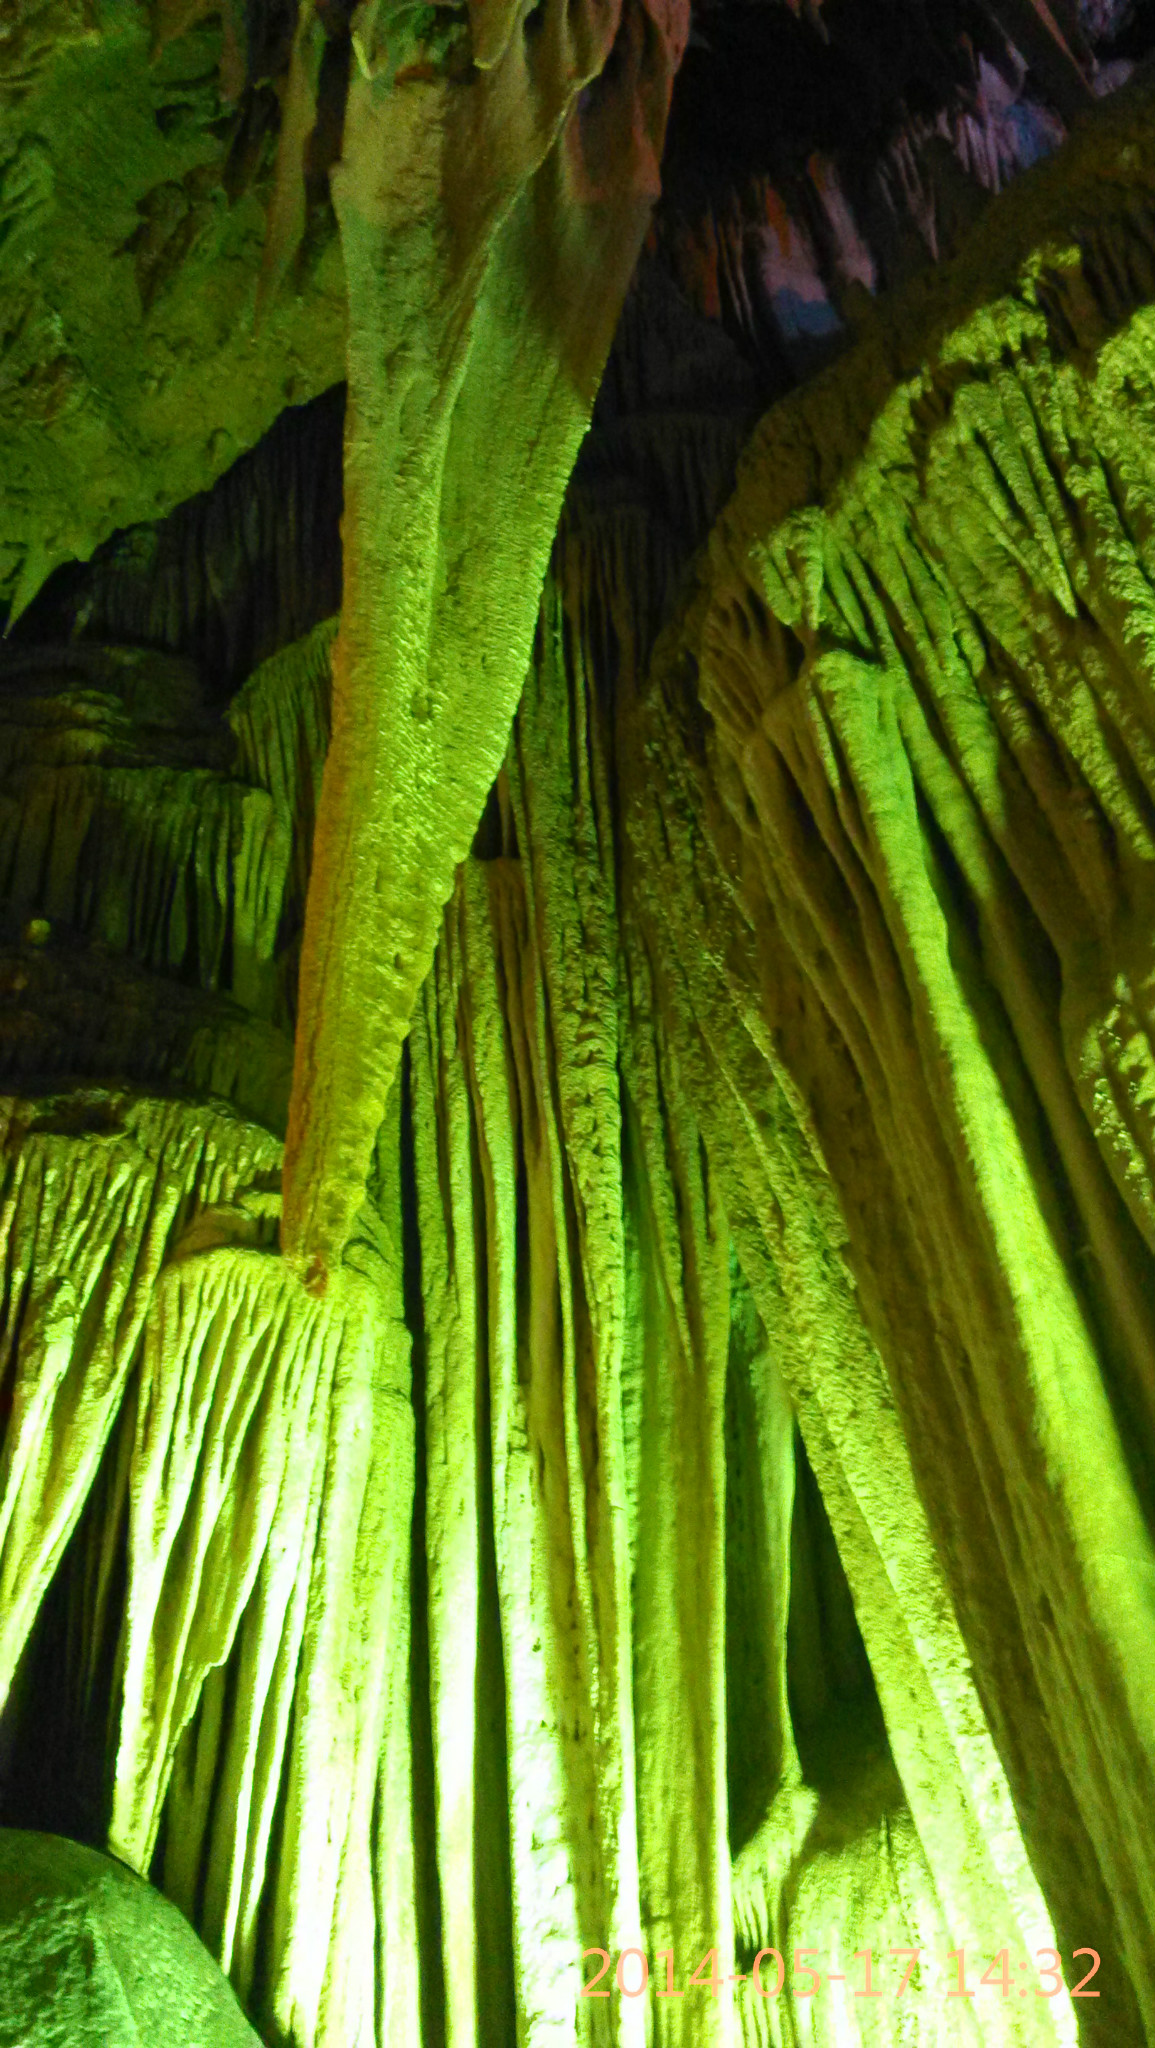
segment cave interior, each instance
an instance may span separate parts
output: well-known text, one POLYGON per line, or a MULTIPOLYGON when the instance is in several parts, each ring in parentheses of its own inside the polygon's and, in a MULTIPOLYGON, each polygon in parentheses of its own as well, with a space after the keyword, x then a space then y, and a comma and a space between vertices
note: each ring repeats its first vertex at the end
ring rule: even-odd
POLYGON ((322 0, 5 0, 0 41, 0 2048, 956 2048, 1155 2043, 1155 0, 322 0))

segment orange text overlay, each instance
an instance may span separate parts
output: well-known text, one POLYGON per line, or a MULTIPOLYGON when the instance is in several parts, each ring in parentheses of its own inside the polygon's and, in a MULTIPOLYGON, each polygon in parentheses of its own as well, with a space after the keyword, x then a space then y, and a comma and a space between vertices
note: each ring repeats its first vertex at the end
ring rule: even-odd
POLYGON ((941 1959, 920 1948, 859 1949, 841 1969, 826 1968, 819 1949, 796 1946, 789 1962, 776 1948, 759 1949, 748 1969, 722 1973, 718 1949, 711 1948, 691 1970, 678 1972, 673 1950, 658 1950, 652 1966, 644 1948, 624 1947, 614 1959, 606 1948, 586 1948, 581 1959, 598 1958, 601 1966, 584 1978, 581 1998, 637 1997, 680 1998, 696 1991, 719 1997, 724 1989, 749 1987, 752 1995, 769 1999, 786 1994, 795 1999, 815 1997, 829 1987, 843 1987, 844 1994, 865 2000, 935 1993, 950 1998, 1052 1998, 1067 1991, 1071 1997, 1094 1998, 1100 1993, 1089 1985, 1101 1966, 1099 1953, 1090 1947, 1073 1950, 1069 1984, 1060 1952, 1052 1948, 1037 1949, 1031 1957, 1014 1958, 1008 1946, 989 1959, 957 1948, 941 1959))

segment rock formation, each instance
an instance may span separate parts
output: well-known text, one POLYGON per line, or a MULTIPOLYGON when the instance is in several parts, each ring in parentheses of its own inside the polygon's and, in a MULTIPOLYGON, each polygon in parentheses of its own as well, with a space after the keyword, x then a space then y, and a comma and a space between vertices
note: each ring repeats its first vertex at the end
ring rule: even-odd
POLYGON ((647 231, 683 22, 655 8, 201 10, 20 5, 8 43, 0 259, 13 279, 0 523, 11 632, 0 653, 0 1273, 0 1886, 8 2039, 172 2040, 182 1997, 279 2048, 1142 2043, 1155 2037, 1155 1877, 1144 1819, 1155 1795, 1155 1137, 1150 1012, 1155 976, 1155 95, 1126 6, 888 7, 703 7, 675 94, 661 200, 647 231), (102 179, 76 81, 126 137, 102 179), (77 396, 46 409, 42 342, 52 327, 77 396), (175 2001, 157 2018, 139 1958, 152 1943, 175 2001))
POLYGON ((182 1915, 132 1872, 87 1848, 47 1836, 5 1830, 0 1836, 0 1906, 6 1937, 0 1953, 0 2039, 48 2048, 103 2048, 111 2041, 168 2040, 177 2048, 197 2048, 208 2039, 224 2048, 252 2048, 257 2038, 182 1915))
MULTIPOLYGON (((544 0, 541 6, 478 7, 437 46, 415 46, 404 10, 364 9, 351 37, 356 55, 333 185, 348 291, 348 392, 345 430, 342 612, 334 660, 333 727, 314 839, 285 1168, 284 1255, 319 1290, 344 1251, 418 988, 432 959, 437 922, 501 758, 532 637, 538 595, 560 504, 654 196, 671 81, 685 38, 680 6, 604 5, 604 0, 544 0)), ((312 33, 308 5, 300 13, 298 45, 312 33)))

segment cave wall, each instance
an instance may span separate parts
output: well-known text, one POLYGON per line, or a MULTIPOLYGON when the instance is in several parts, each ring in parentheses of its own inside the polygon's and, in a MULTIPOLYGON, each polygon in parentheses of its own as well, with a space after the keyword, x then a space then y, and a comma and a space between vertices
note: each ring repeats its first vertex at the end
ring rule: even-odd
MULTIPOLYGON (((1110 1926, 1133 1991, 1116 1979, 1117 2027, 1142 2039, 1151 1977, 1147 1848, 1130 1823, 1150 1798, 1150 1231, 1149 1200, 1151 401, 1150 101, 1139 93, 1005 203, 991 232, 915 305, 894 306, 858 354, 766 417, 712 537, 687 612, 660 652, 643 721, 670 812, 659 835, 639 798, 635 835, 671 984, 700 1033, 702 1121, 739 1185, 759 1187, 738 1246, 797 1228, 763 1125, 764 1066, 781 1075, 819 1177, 832 1176, 856 1296, 888 1369, 877 1399, 899 1423, 1028 1845, 1064 1945, 1110 1926)), ((891 1468, 861 1460, 855 1500, 883 1557, 899 1558, 891 1468)), ((799 1406, 849 1396, 846 1354, 825 1374, 818 1349, 800 1364, 799 1406)))
MULTIPOLYGON (((12 934, 25 1013, 79 990, 105 990, 134 1090, 97 1086, 110 1025, 68 1049, 90 1066, 89 1087, 60 1086, 14 1116, 6 1496, 16 1510, 7 1548, 25 1602, 6 1611, 10 1664, 8 1812, 110 1842, 185 1908, 271 2040, 645 2039, 646 2003, 578 2001, 582 1949, 672 1951, 680 1979, 707 1953, 748 1972, 759 1948, 821 1942, 831 1967, 881 1935, 944 1956, 951 1942, 1050 1938, 899 1433, 841 1256, 837 1203, 800 1142, 796 1110, 764 1070, 754 1079, 790 1186, 765 1196, 766 1217, 786 1198, 790 1238, 762 1252, 695 1095, 693 1022, 663 995, 646 868, 633 862, 621 821, 641 801, 660 830, 654 746, 635 748, 628 725, 661 621, 671 612, 688 535, 705 531, 729 477, 714 449, 680 517, 654 520, 610 496, 575 498, 547 589, 511 751, 472 858, 461 870, 341 1290, 310 1303, 275 1256, 277 1132, 286 1099, 246 1097, 254 1065, 187 1064, 176 1100, 139 1099, 159 1068, 147 1004, 117 1000, 125 986, 181 987, 183 1038, 286 1045, 285 975, 304 892, 326 733, 330 627, 325 625, 260 668, 229 706, 231 749, 214 769, 192 745, 166 786, 173 818, 192 810, 211 827, 259 791, 262 833, 207 861, 195 835, 156 832, 161 815, 146 748, 171 751, 201 705, 185 672, 155 658, 73 653, 91 687, 78 701, 65 656, 28 665, 14 699, 17 736, 46 728, 38 779, 9 810, 27 920, 12 934), (93 783, 128 848, 151 851, 65 903, 34 894, 55 868, 83 874, 93 783), (221 950, 218 878, 276 851, 245 951, 221 950), (885 1443, 891 1546, 862 1534, 853 1494, 885 1443), (138 803, 127 768, 102 751, 113 715, 136 728, 138 803), (825 1410, 806 1405, 802 1364, 817 1337, 830 1367, 825 1410), (24 1467, 35 1441, 86 1443, 86 1463, 24 1467), (92 1197, 91 1161, 112 1169, 117 1199, 92 1197), (117 1316, 105 1289, 129 1285, 133 1320, 117 1316), (72 776, 76 721, 94 759, 72 776), (186 919, 157 925, 156 905, 185 901, 186 919)), ((650 2009, 655 2040, 777 2039, 778 2009, 704 1991, 650 2009)), ((888 2039, 886 2009, 855 2001, 849 1985, 819 2038, 888 2039)), ((1070 2009, 1041 2004, 1005 2038, 1070 2039, 1070 2009)), ((927 2039, 970 2038, 970 2021, 926 2000, 916 2025, 927 2039)))
MULTIPOLYGON (((758 1948, 821 1940, 844 1959, 880 1934, 929 1950, 1021 1920, 1024 1938, 1046 1931, 993 1754, 933 1796, 941 1835, 922 1829, 876 1690, 814 1484, 796 1516, 794 1422, 784 1358, 799 1342, 788 1308, 767 1327, 734 1258, 721 1180, 703 1143, 645 946, 620 881, 610 711, 594 680, 640 581, 600 576, 588 533, 559 557, 487 845, 460 873, 342 1285, 317 1304, 275 1254, 277 1138, 218 1103, 75 1085, 12 1106, 8 1145, 7 1571, 23 1597, 3 1605, 10 1671, 8 1814, 105 1839, 187 1911, 270 2040, 645 2039, 645 2003, 578 2001, 582 1949, 670 1948, 680 1978, 711 1949, 721 1970, 749 1969, 758 1948), (979 1773, 1008 1833, 993 1874, 972 1816, 951 1814, 979 1773), (984 1869, 959 1872, 952 1824, 984 1869)), ((309 733, 327 637, 323 631, 257 672, 235 715, 253 764, 297 760, 282 820, 308 819, 309 733)), ((693 1992, 654 2009, 657 2040, 762 2039, 760 2010, 693 1992)), ((887 2022, 848 1991, 827 2037, 882 2042, 887 2022)), ((960 1666, 953 1704, 969 1708, 971 1752, 984 1747, 981 1717, 960 1666)), ((1049 2005, 1032 2012, 1033 2039, 1069 2038, 1049 2005)), ((70 938, 51 924, 23 952, 64 950, 70 938)), ((873 1359, 860 1319, 843 1301, 843 1324, 873 1359)))
POLYGON ((339 250, 332 234, 318 239, 294 291, 256 313, 280 116, 267 65, 221 89, 222 28, 186 9, 185 33, 161 46, 152 10, 137 0, 51 0, 11 10, 0 46, 0 420, 5 454, 0 479, 0 601, 6 620, 18 617, 56 566, 87 557, 117 529, 156 518, 221 476, 271 425, 283 407, 311 397, 339 379, 344 362, 345 296, 339 250))
MULTIPOLYGON (((84 639, 7 654, 0 743, 5 1223, 0 1648, 2 1817, 110 1844, 183 1906, 270 2042, 891 2041, 896 2010, 829 1987, 820 2000, 578 1998, 584 1948, 672 1950, 679 1980, 712 1948, 724 1976, 767 1946, 819 1945, 826 1966, 906 1942, 934 1955, 1099 1947, 1101 2000, 951 2003, 930 1971, 901 2015, 911 2041, 1142 2041, 1150 2030, 1150 1715, 1150 725, 1152 168, 1149 89, 1139 88, 991 215, 971 254, 875 316, 855 354, 763 420, 729 499, 734 417, 618 422, 586 455, 557 540, 507 760, 442 922, 344 1268, 323 1301, 308 1297, 277 1255, 278 1194, 300 937, 329 717, 330 621, 230 684, 290 615, 266 595, 230 640, 204 564, 236 525, 184 522, 164 598, 100 583, 84 639), (111 645, 110 625, 171 650, 111 645)), ((718 360, 739 416, 751 386, 718 360)))

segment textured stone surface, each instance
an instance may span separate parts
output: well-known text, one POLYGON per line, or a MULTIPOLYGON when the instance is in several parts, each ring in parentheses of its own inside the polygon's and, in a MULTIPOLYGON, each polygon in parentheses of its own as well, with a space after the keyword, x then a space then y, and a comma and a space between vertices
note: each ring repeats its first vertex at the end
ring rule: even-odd
POLYGON ((138 0, 95 0, 93 5, 19 7, 0 73, 0 424, 5 456, 0 481, 0 602, 20 611, 58 561, 86 556, 115 529, 166 511, 217 476, 270 425, 283 405, 322 390, 341 375, 345 303, 339 255, 332 237, 304 291, 279 300, 258 336, 253 325, 276 129, 252 130, 252 109, 225 102, 217 76, 222 41, 216 28, 196 27, 150 61, 150 10, 138 0))
MULTIPOLYGON (((714 360, 737 419, 750 394, 693 327, 669 325, 658 408, 591 452, 555 546, 511 743, 478 832, 437 915, 399 1072, 349 1204, 349 1254, 317 1296, 278 1250, 284 1050, 330 723, 331 624, 262 664, 219 720, 185 660, 73 647, 6 665, 2 818, 13 915, 2 1142, 0 1769, 4 1799, 53 1797, 158 1879, 198 1927, 268 2042, 300 2048, 641 2048, 1029 2044, 1144 2041, 1150 1968, 1148 1596, 1150 1207, 1144 946, 1150 941, 1151 129, 1149 96, 1109 111, 1042 177, 994 210, 974 251, 870 327, 856 356, 762 422, 726 510, 734 421, 692 407, 674 371, 714 360), (749 1992, 581 2001, 582 1950, 637 1946, 685 1979, 711 1949, 724 1976, 766 1947, 810 1947, 848 1982, 764 2007, 749 1992), (950 1950, 1026 1964, 1051 1945, 1100 1947, 1100 2001, 948 1997, 950 1950), (922 1945, 920 1984, 902 2005, 854 1998, 856 1951, 922 1945), (714 525, 686 594, 685 557, 714 525)), ((401 1025, 369 989, 343 1020, 381 1079, 401 1025)), ((353 931, 367 953, 385 928, 374 910, 353 931)))
MULTIPOLYGON (((806 1144, 800 1167, 837 1237, 886 1368, 873 1393, 825 1318, 793 1385, 809 1443, 840 1541, 891 1729, 908 1722, 886 1698, 902 1661, 866 1575, 871 1542, 909 1621, 916 1613, 913 1500, 901 1508, 886 1436, 900 1427, 991 1724, 1064 1947, 1109 1928, 1130 1980, 1103 1984, 1102 2022, 1139 2041, 1152 1980, 1148 1846, 1126 1817, 1147 1802, 1154 1763, 1150 1448, 1152 1244, 1148 1137, 1152 854, 1150 426, 1155 355, 1149 87, 1004 203, 981 242, 916 303, 885 313, 858 355, 764 420, 703 562, 696 597, 657 665, 648 716, 662 824, 638 806, 638 847, 668 986, 701 1033, 694 1095, 733 1192, 735 1237, 754 1278, 767 1249, 784 1282, 806 1206, 784 1179, 780 1114, 767 1126, 764 1074, 777 1075, 806 1144), (854 1492, 841 1523, 831 1453, 854 1492)), ((929 1615, 916 1631, 939 1704, 947 1700, 929 1615)), ((906 1778, 928 1854, 944 1816, 922 1811, 906 1778)))
POLYGON ((340 160, 331 180, 345 262, 349 304, 342 613, 334 657, 333 728, 318 812, 313 871, 302 948, 299 1013, 285 1165, 284 1255, 319 1289, 339 1262, 418 990, 433 956, 439 920, 508 739, 558 512, 653 203, 671 86, 689 26, 682 0, 628 0, 614 6, 547 0, 539 23, 524 5, 468 11, 474 68, 461 21, 441 48, 396 71, 398 28, 388 12, 368 14, 349 88, 340 160))
POLYGON ((226 1981, 178 1909, 128 1869, 91 1849, 51 1836, 3 1829, 0 1833, 0 2040, 9 2048, 173 2048, 240 2048, 258 2042, 226 1981))

